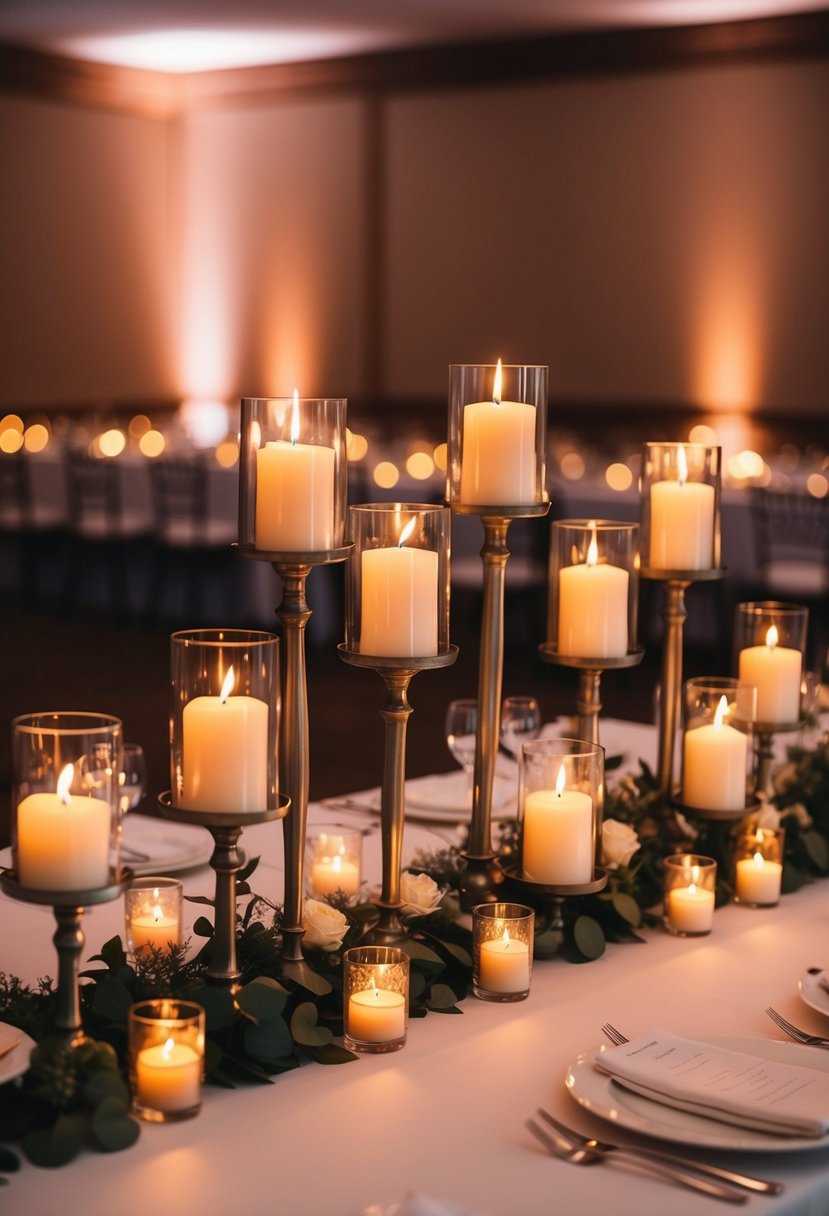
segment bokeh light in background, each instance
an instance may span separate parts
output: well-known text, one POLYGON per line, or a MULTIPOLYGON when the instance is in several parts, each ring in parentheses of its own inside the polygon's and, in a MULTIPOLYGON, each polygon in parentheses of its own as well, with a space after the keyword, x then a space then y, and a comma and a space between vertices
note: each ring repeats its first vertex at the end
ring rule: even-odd
POLYGON ((691 428, 688 437, 690 443, 702 446, 716 446, 718 441, 715 430, 711 427, 705 424, 697 424, 691 428))
POLYGON ((24 434, 24 446, 26 451, 30 453, 37 453, 42 451, 47 447, 50 437, 50 432, 47 426, 39 422, 35 422, 27 428, 24 434))
POLYGON ((813 473, 808 476, 806 483, 807 489, 810 494, 817 498, 825 498, 829 492, 829 480, 821 473, 813 473))
POLYGON ((375 483, 378 487, 385 489, 389 489, 394 487, 398 483, 400 475, 397 466, 388 461, 382 461, 374 468, 372 476, 375 483))
POLYGON ((128 427, 129 434, 132 438, 137 440, 152 428, 152 424, 150 418, 143 414, 139 414, 134 416, 130 421, 128 427))
POLYGON ((22 435, 24 428, 23 421, 19 415, 10 413, 4 416, 0 422, 0 434, 9 430, 17 432, 22 435))
POLYGON ((633 475, 631 470, 626 464, 615 462, 606 469, 605 478, 608 486, 615 491, 619 492, 623 492, 629 489, 633 481, 633 475))
POLYGON ((23 434, 18 430, 12 427, 8 427, 0 432, 0 451, 9 454, 15 453, 21 449, 23 445, 23 434))
POLYGON ((348 428, 346 430, 346 443, 347 457, 349 461, 357 462, 363 459, 366 455, 368 451, 368 441, 364 435, 353 432, 348 428))
POLYGON ((433 458, 429 453, 423 451, 419 451, 411 454, 406 461, 406 470, 409 475, 416 480, 425 480, 431 477, 435 470, 435 464, 433 458))
POLYGON ((150 458, 156 458, 162 454, 166 445, 165 437, 160 431, 152 429, 147 429, 141 436, 138 443, 139 449, 144 456, 150 458))
POLYGON ((90 445, 90 454, 97 457, 113 458, 118 456, 123 452, 126 445, 126 434, 118 428, 110 428, 95 438, 90 445))
POLYGON ((239 454, 239 443, 237 438, 233 436, 228 436, 217 445, 215 452, 215 458, 218 464, 225 468, 231 468, 238 462, 239 454))
POLYGON ((433 453, 433 459, 437 469, 445 473, 447 468, 448 450, 448 446, 446 442, 441 442, 435 446, 433 453))
POLYGON ((179 420, 185 433, 195 447, 204 449, 214 447, 228 435, 230 420, 228 408, 222 401, 190 399, 183 402, 179 410, 179 420))
POLYGON ((581 479, 585 472, 585 462, 579 452, 571 451, 564 454, 559 462, 559 466, 562 476, 569 480, 575 481, 581 479))
POLYGON ((770 478, 770 473, 761 455, 751 449, 744 449, 728 458, 726 466, 729 477, 736 481, 746 481, 750 480, 755 483, 766 484, 770 478))

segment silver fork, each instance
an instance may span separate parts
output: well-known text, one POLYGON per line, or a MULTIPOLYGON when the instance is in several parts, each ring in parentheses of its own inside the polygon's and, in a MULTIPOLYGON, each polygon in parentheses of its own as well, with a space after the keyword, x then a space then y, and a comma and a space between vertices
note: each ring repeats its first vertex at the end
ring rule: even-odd
POLYGON ((630 1040, 610 1023, 605 1023, 601 1028, 601 1032, 609 1039, 613 1045, 618 1046, 628 1042, 630 1040))
POLYGON ((548 1131, 531 1118, 525 1121, 525 1126, 552 1155, 576 1165, 588 1166, 612 1160, 627 1160, 655 1177, 678 1184, 711 1197, 735 1204, 746 1203, 747 1196, 726 1186, 703 1179, 682 1169, 651 1161, 646 1161, 624 1150, 616 1150, 611 1158, 605 1151, 598 1148, 587 1149, 562 1134, 548 1131))
POLYGON ((798 1043, 825 1048, 829 1048, 829 1038, 812 1034, 795 1026, 770 1006, 764 1011, 777 1026, 798 1043))

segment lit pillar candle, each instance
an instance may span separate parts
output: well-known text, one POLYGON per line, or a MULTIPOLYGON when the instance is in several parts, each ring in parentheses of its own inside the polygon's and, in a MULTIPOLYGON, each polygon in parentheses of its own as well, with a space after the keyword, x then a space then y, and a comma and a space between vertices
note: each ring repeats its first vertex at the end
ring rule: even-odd
POLYGON ((295 389, 293 401, 290 442, 281 441, 269 442, 256 452, 255 548, 277 552, 321 551, 333 548, 335 465, 335 450, 325 445, 299 443, 299 416, 298 395, 295 389))
POLYGON ((233 667, 229 667, 220 696, 202 696, 194 698, 185 705, 182 716, 183 758, 181 806, 191 810, 240 812, 264 809, 267 805, 268 741, 268 706, 264 701, 248 696, 230 696, 234 681, 233 667))
POLYGON ((778 646, 778 631, 776 625, 771 625, 767 632, 765 645, 749 647, 741 650, 739 657, 739 679, 757 687, 757 720, 762 723, 797 723, 800 719, 802 653, 796 649, 778 646))
POLYGON ((713 561, 715 491, 712 485, 687 481, 687 463, 684 447, 678 449, 678 479, 660 481, 653 484, 650 490, 650 541, 649 564, 653 569, 670 570, 694 570, 711 568, 713 561))
POLYGON ((333 894, 339 891, 348 895, 356 894, 360 885, 360 875, 358 865, 338 854, 332 857, 323 858, 313 863, 311 869, 311 885, 315 893, 320 896, 333 894))
POLYGON ((687 730, 684 736, 683 803, 690 807, 709 810, 735 811, 745 808, 746 791, 747 736, 724 721, 728 708, 727 698, 723 695, 720 700, 713 723, 687 730))
POLYGON ((536 442, 536 408, 527 402, 501 401, 502 364, 499 358, 495 376, 492 401, 471 403, 464 406, 460 500, 463 504, 482 505, 511 505, 532 504, 535 500, 536 442))
POLYGON ((68 764, 60 772, 55 793, 38 792, 25 797, 17 807, 17 860, 18 878, 21 885, 43 890, 77 891, 107 887, 110 881, 109 855, 112 811, 109 802, 102 799, 69 794, 74 775, 74 765, 68 764))
POLYGON ((712 928, 715 899, 714 892, 697 886, 694 882, 686 887, 674 887, 668 892, 667 907, 667 915, 673 929, 680 933, 696 934, 709 932, 712 928))
POLYGON ((555 790, 537 790, 527 795, 524 806, 522 845, 524 876, 533 881, 550 885, 569 885, 590 882, 593 877, 594 852, 593 831, 593 799, 584 792, 564 789, 565 774, 563 764, 559 771, 555 790))
POLYGON ((605 563, 599 564, 595 527, 585 563, 564 567, 559 571, 558 630, 558 654, 593 658, 622 657, 627 653, 628 593, 629 576, 627 570, 605 563))
POLYGON ((179 918, 164 913, 161 906, 157 904, 151 913, 131 917, 130 928, 133 952, 137 953, 146 948, 151 947, 168 953, 171 945, 179 945, 181 935, 179 918))
POLYGON ((403 995, 397 992, 374 987, 354 993, 349 1000, 347 1033, 351 1038, 365 1042, 390 1042, 405 1037, 405 1004, 403 995))
POLYGON ((510 937, 506 929, 502 938, 483 941, 480 946, 479 967, 479 986, 493 992, 511 993, 528 991, 530 982, 529 949, 527 943, 510 937))
POLYGON ((765 859, 759 850, 752 857, 739 860, 736 865, 736 896, 740 902, 759 905, 773 905, 780 901, 782 874, 782 866, 779 862, 765 859))
POLYGON ((363 550, 361 557, 361 606, 360 651, 365 654, 390 657, 431 657, 438 653, 438 555, 436 551, 405 546, 417 522, 414 516, 401 534, 398 546, 363 550))
POLYGON ((161 1112, 172 1112, 186 1110, 199 1106, 201 1097, 202 1058, 192 1046, 176 1042, 171 1038, 164 1043, 138 1051, 135 1064, 136 1095, 140 1104, 149 1109, 161 1112))

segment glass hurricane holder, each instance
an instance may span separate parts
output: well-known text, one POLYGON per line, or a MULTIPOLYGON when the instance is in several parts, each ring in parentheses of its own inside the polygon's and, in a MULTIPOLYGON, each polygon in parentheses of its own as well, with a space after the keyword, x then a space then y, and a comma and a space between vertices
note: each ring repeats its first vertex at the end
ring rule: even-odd
POLYGON ((757 686, 757 707, 755 727, 757 746, 756 791, 759 797, 770 797, 773 791, 771 777, 775 734, 797 731, 802 723, 803 656, 805 651, 808 627, 808 607, 776 601, 754 601, 737 605, 734 638, 737 670, 740 678, 757 686))
POLYGON ((702 936, 711 933, 715 903, 717 864, 714 859, 695 854, 677 854, 664 858, 664 911, 663 922, 667 930, 676 936, 691 937, 702 936))
POLYGON ((181 946, 183 889, 180 880, 164 876, 143 876, 134 880, 125 893, 125 928, 127 951, 136 956, 146 953, 152 948, 168 954, 172 947, 181 946))
POLYGON ((138 1002, 128 1012, 128 1063, 133 1113, 148 1121, 161 1123, 183 1120, 195 1116, 201 1108, 205 1042, 205 1010, 195 1002, 166 998, 138 1002))
POLYGON ((483 561, 483 605, 480 647, 478 707, 472 810, 465 871, 461 878, 461 901, 467 910, 484 900, 495 900, 495 889, 502 877, 492 848, 491 827, 493 790, 500 731, 504 638, 504 596, 508 529, 513 518, 544 517, 550 508, 545 486, 547 367, 540 365, 500 365, 451 365, 449 381, 449 422, 447 464, 447 498, 454 513, 480 516, 484 527, 483 561))
POLYGON ((398 1050, 406 1044, 409 997, 409 957, 402 949, 379 945, 368 945, 347 949, 343 955, 343 1006, 344 1044, 350 1050, 367 1053, 384 1053, 398 1050))
POLYGON ((678 443, 646 443, 643 453, 641 485, 640 577, 665 583, 665 595, 662 616, 665 623, 662 663, 662 694, 660 705, 657 779, 662 796, 669 799, 673 786, 674 751, 681 710, 684 623, 686 619, 685 592, 693 582, 721 580, 725 572, 721 565, 720 495, 722 458, 720 447, 678 443))
POLYGON ((741 819, 755 808, 753 793, 753 726, 756 715, 757 690, 755 686, 735 679, 715 677, 698 677, 685 682, 684 726, 682 740, 682 777, 677 792, 677 801, 681 809, 699 817, 723 820, 741 819))
POLYGON ((361 884, 363 831, 334 823, 315 827, 308 835, 307 841, 305 870, 307 891, 310 896, 317 899, 332 895, 357 896, 361 884))
POLYGON ((552 522, 549 575, 548 640, 538 648, 543 661, 580 670, 578 698, 579 737, 599 743, 600 690, 602 671, 636 666, 642 661, 644 650, 636 644, 638 588, 637 542, 638 524, 599 520, 565 520, 552 522))
POLYGON ((736 901, 752 908, 772 907, 779 903, 781 892, 784 849, 784 828, 754 827, 745 832, 737 842, 734 880, 736 901))
POLYGON ((532 909, 524 905, 505 902, 497 902, 480 905, 473 909, 473 992, 479 999, 495 1002, 514 1002, 526 999, 529 994, 533 952, 535 915, 532 909))

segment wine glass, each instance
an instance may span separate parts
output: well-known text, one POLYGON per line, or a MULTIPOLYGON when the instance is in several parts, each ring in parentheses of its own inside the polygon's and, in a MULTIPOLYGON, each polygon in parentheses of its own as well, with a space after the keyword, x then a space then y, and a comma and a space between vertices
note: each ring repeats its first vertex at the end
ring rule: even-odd
POLYGON ((124 754, 123 767, 119 776, 120 796, 120 809, 122 814, 135 809, 140 803, 145 795, 147 786, 146 763, 142 745, 130 743, 124 743, 124 754))
POLYGON ((506 751, 510 753, 515 760, 520 760, 522 745, 536 738, 540 731, 542 722, 540 708, 536 698, 528 696, 512 696, 504 699, 501 712, 501 742, 506 751))
POLYGON ((452 701, 448 704, 445 721, 445 732, 448 749, 467 775, 469 784, 469 799, 471 803, 476 743, 477 723, 477 701, 473 699, 462 699, 452 701))

